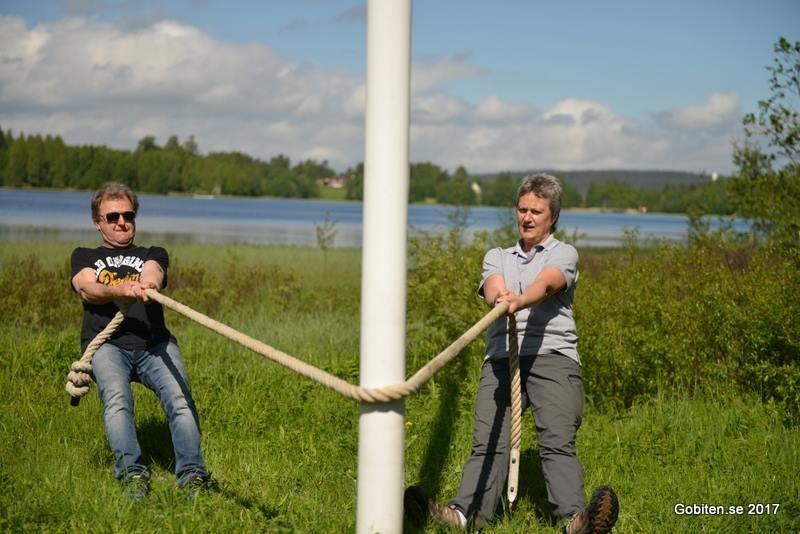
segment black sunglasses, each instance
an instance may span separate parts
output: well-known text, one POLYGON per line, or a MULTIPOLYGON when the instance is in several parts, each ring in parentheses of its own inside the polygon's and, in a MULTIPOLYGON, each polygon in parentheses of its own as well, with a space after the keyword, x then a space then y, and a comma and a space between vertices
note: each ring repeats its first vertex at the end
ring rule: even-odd
POLYGON ((136 212, 132 211, 126 211, 121 213, 119 212, 110 212, 105 215, 105 219, 107 223, 112 224, 116 224, 121 215, 126 222, 133 222, 136 216, 136 212))

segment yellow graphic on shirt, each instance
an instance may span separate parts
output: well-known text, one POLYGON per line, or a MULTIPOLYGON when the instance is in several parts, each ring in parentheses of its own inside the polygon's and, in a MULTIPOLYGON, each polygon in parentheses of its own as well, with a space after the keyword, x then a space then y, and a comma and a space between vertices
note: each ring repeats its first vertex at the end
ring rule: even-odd
POLYGON ((140 273, 130 273, 119 279, 118 274, 103 268, 97 275, 97 281, 108 286, 115 286, 128 281, 139 281, 140 277, 140 273))

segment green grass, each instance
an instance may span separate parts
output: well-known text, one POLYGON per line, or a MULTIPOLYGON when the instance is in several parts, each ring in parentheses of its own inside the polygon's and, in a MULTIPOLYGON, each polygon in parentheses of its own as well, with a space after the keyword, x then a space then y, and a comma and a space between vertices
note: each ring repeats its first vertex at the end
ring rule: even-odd
POLYGON ((320 187, 320 199, 325 200, 346 200, 346 189, 343 188, 337 189, 329 187, 320 187))
MULTIPOLYGON (((201 418, 205 459, 221 488, 190 505, 176 488, 168 427, 154 395, 136 384, 137 424, 145 458, 153 473, 153 493, 144 503, 128 504, 111 473, 113 458, 106 444, 96 386, 75 410, 62 387, 69 363, 78 358, 80 307, 67 285, 70 244, 0 242, 0 268, 4 271, 0 317, 0 386, 4 392, 0 407, 0 531, 205 532, 349 532, 355 529, 358 405, 296 375, 167 310, 167 320, 181 344, 201 418)), ((795 532, 800 530, 799 427, 785 424, 779 405, 761 402, 755 395, 734 394, 711 397, 669 394, 652 396, 620 411, 588 406, 577 444, 586 473, 587 492, 600 483, 612 484, 620 495, 621 511, 617 532, 795 532), (678 516, 672 511, 676 503, 727 505, 780 503, 778 514, 754 516, 678 516)), ((171 250, 171 296, 258 339, 356 383, 358 370, 360 257, 356 250, 271 247, 176 245, 171 250)), ((406 403, 406 483, 422 482, 442 500, 453 496, 470 446, 473 402, 482 344, 474 343, 465 354, 406 403)), ((521 493, 516 511, 504 515, 485 532, 554 532, 540 475, 532 422, 526 413, 523 437, 521 493)), ((422 359, 441 346, 425 337, 424 318, 409 308, 409 362, 422 359)))

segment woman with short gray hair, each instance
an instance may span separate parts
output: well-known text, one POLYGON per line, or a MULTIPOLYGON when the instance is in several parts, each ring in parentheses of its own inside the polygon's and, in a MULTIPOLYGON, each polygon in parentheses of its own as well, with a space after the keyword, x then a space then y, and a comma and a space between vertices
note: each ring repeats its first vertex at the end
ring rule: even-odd
MULTIPOLYGON (((610 487, 602 486, 595 491, 588 507, 585 503, 583 469, 576 452, 576 435, 582 421, 584 397, 573 305, 578 273, 578 253, 574 247, 560 241, 553 236, 560 213, 562 188, 557 178, 547 174, 531 174, 522 179, 516 197, 516 222, 520 238, 512 247, 491 249, 485 256, 478 293, 491 308, 506 301, 509 305, 508 315, 515 315, 522 402, 523 408, 530 406, 535 421, 542 469, 549 500, 567 533, 611 531, 618 514, 618 499, 610 487)), ((478 530, 493 520, 507 480, 509 462, 510 418, 509 321, 503 316, 487 329, 485 357, 476 400, 472 452, 464 467, 458 495, 446 505, 427 500, 422 489, 412 486, 406 492, 406 510, 412 521, 421 522, 423 509, 440 525, 461 529, 471 526, 478 530)))

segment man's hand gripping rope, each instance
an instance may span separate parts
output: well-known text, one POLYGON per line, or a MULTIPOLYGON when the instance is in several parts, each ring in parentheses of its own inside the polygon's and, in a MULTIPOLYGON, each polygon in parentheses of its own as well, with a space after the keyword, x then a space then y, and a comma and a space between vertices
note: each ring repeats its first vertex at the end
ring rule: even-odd
MULTIPOLYGON (((437 372, 458 355, 460 351, 481 334, 495 320, 506 314, 509 306, 507 302, 501 302, 444 350, 432 359, 405 382, 377 388, 366 388, 354 385, 297 359, 214 320, 152 289, 145 289, 146 296, 255 352, 327 387, 351 399, 369 403, 385 403, 404 398, 415 392, 437 372)), ((72 397, 71 405, 78 406, 80 396, 87 394, 90 381, 91 359, 98 348, 107 341, 124 318, 128 307, 124 307, 89 345, 80 360, 73 363, 69 375, 66 389, 72 397)))

